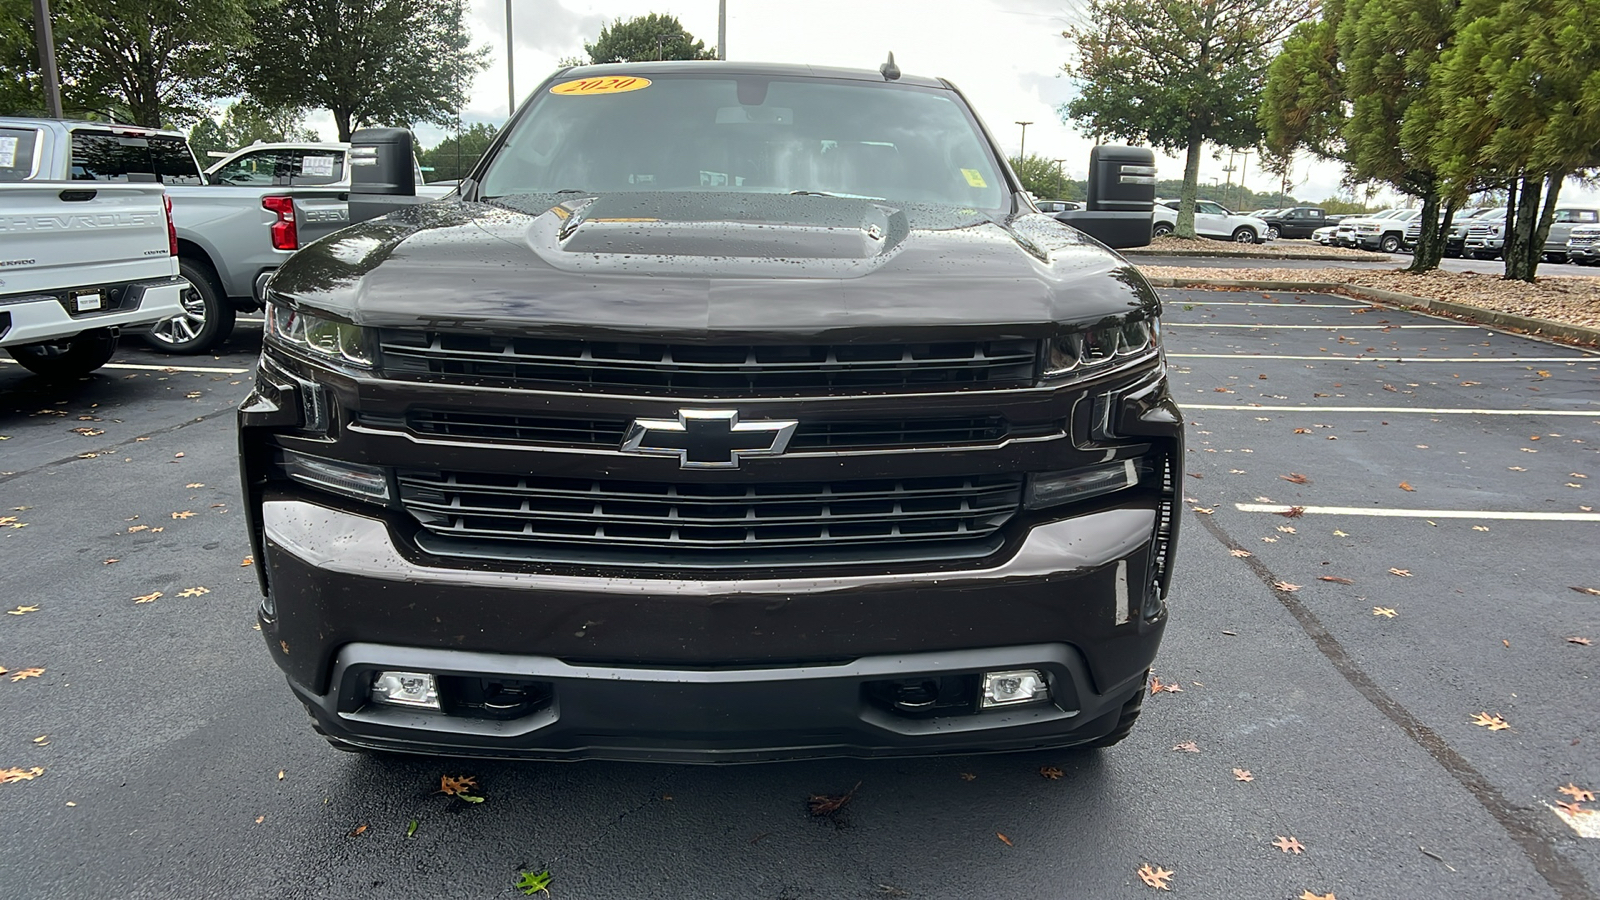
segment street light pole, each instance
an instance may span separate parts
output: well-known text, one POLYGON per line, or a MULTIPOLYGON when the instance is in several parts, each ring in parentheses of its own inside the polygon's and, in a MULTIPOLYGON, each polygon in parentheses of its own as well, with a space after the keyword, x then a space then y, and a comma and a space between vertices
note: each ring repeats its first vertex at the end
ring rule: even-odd
POLYGON ((512 7, 512 0, 506 0, 505 9, 507 48, 508 91, 508 118, 515 113, 516 96, 514 85, 514 49, 512 7))
POLYGON ((63 115, 51 20, 49 9, 48 0, 33 0, 35 31, 39 56, 42 70, 42 77, 48 116, 59 120, 63 115))
POLYGON ((1034 122, 1030 121, 1023 121, 1019 120, 1015 122, 1021 127, 1021 144, 1018 156, 1019 161, 1026 158, 1025 149, 1026 127, 1034 122))
POLYGON ((1057 188, 1057 199, 1065 199, 1064 184, 1064 178, 1062 168, 1066 158, 1054 159, 1057 164, 1058 183, 1057 188))
POLYGON ((717 48, 719 60, 726 60, 726 27, 727 5, 726 0, 719 0, 718 41, 717 48))

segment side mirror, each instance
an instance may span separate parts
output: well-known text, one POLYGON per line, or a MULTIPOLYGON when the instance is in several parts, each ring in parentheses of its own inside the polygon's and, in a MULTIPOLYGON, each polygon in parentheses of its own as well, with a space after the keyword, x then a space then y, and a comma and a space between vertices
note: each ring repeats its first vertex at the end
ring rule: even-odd
POLYGON ((1059 213, 1057 218, 1113 248, 1146 247, 1151 241, 1152 235, 1156 172, 1154 153, 1148 148, 1108 145, 1100 145, 1091 149, 1086 205, 1083 209, 1059 213))
POLYGON ((349 199, 349 222, 354 223, 376 217, 419 202, 416 196, 416 174, 412 135, 409 130, 397 128, 367 128, 353 132, 349 157, 351 184, 349 199))

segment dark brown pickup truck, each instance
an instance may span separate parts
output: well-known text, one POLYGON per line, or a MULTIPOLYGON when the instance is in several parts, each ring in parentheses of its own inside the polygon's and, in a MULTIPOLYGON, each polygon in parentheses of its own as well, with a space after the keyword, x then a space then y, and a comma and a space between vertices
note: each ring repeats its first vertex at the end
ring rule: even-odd
MULTIPOLYGON (((341 748, 549 759, 608 758, 726 762, 832 755, 878 756, 1115 744, 1132 728, 1166 621, 1182 454, 1182 419, 1168 391, 1155 293, 1133 266, 1087 235, 1034 209, 966 101, 948 82, 883 72, 701 62, 565 69, 535 91, 454 197, 356 224, 297 253, 270 281, 267 335, 254 391, 239 413, 243 477, 265 595, 259 616, 268 647, 322 734, 341 748)), ((404 195, 410 148, 376 130, 355 140, 356 193, 404 195)), ((1149 200, 1113 199, 1118 184, 1148 194, 1153 177, 1117 163, 1119 148, 1103 148, 1108 187, 1089 206, 1149 231, 1149 200)))

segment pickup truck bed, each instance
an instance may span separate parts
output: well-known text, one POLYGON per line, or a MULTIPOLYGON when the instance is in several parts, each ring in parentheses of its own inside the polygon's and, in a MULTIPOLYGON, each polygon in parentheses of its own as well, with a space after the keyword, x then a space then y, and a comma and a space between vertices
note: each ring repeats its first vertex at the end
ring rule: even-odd
POLYGON ((87 184, 80 182, 0 183, 0 343, 19 363, 40 374, 65 377, 85 374, 110 360, 120 330, 146 328, 181 311, 180 297, 187 285, 179 275, 164 191, 159 184, 87 184))

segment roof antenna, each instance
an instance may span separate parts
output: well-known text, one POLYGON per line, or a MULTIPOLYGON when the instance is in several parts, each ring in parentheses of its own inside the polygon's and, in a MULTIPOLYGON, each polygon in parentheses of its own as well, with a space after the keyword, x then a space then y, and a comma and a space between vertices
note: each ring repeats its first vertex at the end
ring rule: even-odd
POLYGON ((901 70, 896 64, 894 58, 894 54, 890 51, 887 61, 881 66, 879 70, 883 78, 887 81, 894 81, 899 79, 901 75, 901 70))

